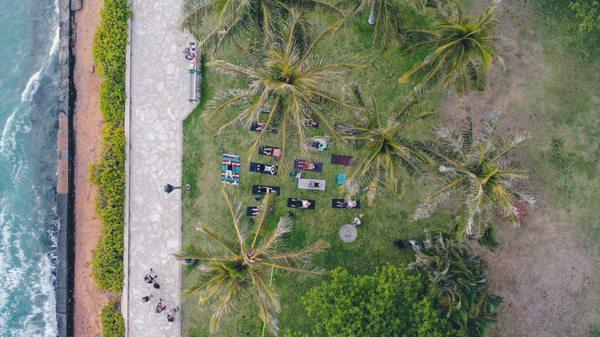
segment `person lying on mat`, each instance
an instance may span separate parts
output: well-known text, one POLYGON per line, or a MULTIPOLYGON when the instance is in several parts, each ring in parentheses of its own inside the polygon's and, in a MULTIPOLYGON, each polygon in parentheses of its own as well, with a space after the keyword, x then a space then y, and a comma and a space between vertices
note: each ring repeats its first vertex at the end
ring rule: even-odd
POLYGON ((274 192, 275 190, 269 187, 259 187, 258 190, 261 194, 269 194, 274 192))
POLYGON ((357 206, 357 201, 353 200, 347 200, 349 201, 344 200, 342 201, 338 200, 337 202, 336 200, 336 207, 343 208, 353 208, 357 206))
POLYGON ((318 127, 318 123, 315 119, 309 118, 307 118, 303 120, 304 125, 308 127, 318 127))
POLYGON ((232 162, 230 161, 228 161, 224 164, 226 165, 225 178, 233 178, 233 167, 234 167, 232 162))
POLYGON ((264 130, 265 131, 276 132, 276 130, 275 126, 271 126, 267 127, 267 124, 262 122, 256 122, 254 127, 255 131, 259 131, 259 132, 264 130))
POLYGON ((299 208, 309 208, 312 204, 312 202, 308 200, 302 199, 292 199, 292 202, 290 203, 290 207, 299 208))
POLYGON ((312 181, 314 182, 311 182, 312 187, 315 188, 319 188, 321 185, 321 183, 319 182, 312 181))
POLYGON ((252 216, 256 216, 260 214, 260 210, 259 207, 255 207, 251 209, 251 214, 252 216))
POLYGON ((254 125, 256 125, 255 129, 257 130, 255 131, 263 131, 265 128, 266 124, 261 122, 258 122, 254 125))
POLYGON ((299 168, 305 170, 314 170, 315 168, 315 164, 310 162, 301 161, 298 165, 299 168))
POLYGON ((264 155, 271 156, 273 155, 273 151, 274 149, 270 147, 264 147, 262 150, 262 154, 264 155))
POLYGON ((323 139, 317 138, 312 141, 311 144, 310 144, 313 149, 317 151, 322 151, 326 150, 328 146, 327 141, 323 139))
POLYGON ((277 170, 278 169, 276 165, 265 165, 264 167, 264 171, 269 173, 273 175, 276 174, 277 170))

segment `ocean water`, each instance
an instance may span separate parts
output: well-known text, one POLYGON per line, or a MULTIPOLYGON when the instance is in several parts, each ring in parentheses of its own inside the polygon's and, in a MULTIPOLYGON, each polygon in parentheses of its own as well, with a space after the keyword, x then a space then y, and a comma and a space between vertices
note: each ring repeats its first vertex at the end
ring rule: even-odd
POLYGON ((0 337, 56 337, 54 274, 56 243, 54 238, 57 228, 57 220, 55 199, 57 174, 56 153, 58 83, 58 0, 0 0, 0 337))

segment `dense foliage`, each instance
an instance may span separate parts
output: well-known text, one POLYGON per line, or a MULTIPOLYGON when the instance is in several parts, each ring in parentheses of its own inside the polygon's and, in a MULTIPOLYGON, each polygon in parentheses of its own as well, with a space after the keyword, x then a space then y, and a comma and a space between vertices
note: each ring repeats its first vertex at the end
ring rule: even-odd
POLYGON ((429 231, 426 235, 426 239, 423 245, 413 245, 416 255, 416 262, 412 264, 420 274, 435 286, 437 301, 444 311, 445 315, 453 325, 462 329, 467 337, 483 337, 487 326, 495 320, 496 310, 503 300, 499 297, 492 295, 488 290, 488 279, 485 266, 481 258, 477 256, 466 241, 456 239, 455 232, 429 231))
POLYGON ((102 327, 102 337, 125 337, 125 323, 123 318, 120 312, 116 302, 111 301, 104 307, 101 313, 100 320, 102 327))
POLYGON ((569 7, 575 11, 576 15, 580 21, 579 28, 583 31, 600 31, 600 1, 596 0, 577 0, 570 3, 569 7))
MULTIPOLYGON (((304 298, 307 313, 317 321, 310 336, 349 337, 411 336, 416 337, 441 337, 462 336, 461 332, 452 328, 447 320, 439 315, 433 295, 421 277, 410 273, 402 267, 387 266, 372 275, 351 275, 346 271, 338 269, 333 271, 331 280, 323 282, 311 290, 304 298)), ((288 331, 288 336, 303 336, 296 334, 288 331)))
POLYGON ((100 288, 116 293, 120 293, 123 282, 123 248, 124 214, 125 162, 125 136, 124 132, 125 102, 125 54, 127 43, 128 26, 127 21, 130 14, 126 0, 106 0, 101 14, 102 21, 96 33, 93 54, 103 79, 100 98, 100 108, 106 122, 102 136, 102 145, 101 158, 91 169, 90 178, 93 183, 98 186, 99 194, 96 204, 97 212, 103 223, 103 231, 102 236, 94 252, 93 261, 93 275, 100 288))

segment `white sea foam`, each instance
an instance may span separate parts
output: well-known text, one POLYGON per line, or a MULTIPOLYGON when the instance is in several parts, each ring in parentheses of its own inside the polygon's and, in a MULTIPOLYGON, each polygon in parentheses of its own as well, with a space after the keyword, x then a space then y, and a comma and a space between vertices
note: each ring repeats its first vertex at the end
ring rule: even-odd
POLYGON ((12 111, 5 124, 2 133, 0 140, 0 154, 5 154, 6 149, 11 148, 14 150, 14 146, 16 143, 15 134, 13 124, 15 123, 15 119, 19 110, 19 106, 12 111))
MULTIPOLYGON (((22 281, 27 267, 24 253, 21 246, 20 233, 14 231, 15 227, 15 216, 8 206, 6 198, 0 199, 0 223, 1 227, 0 236, 0 273, 3 277, 0 278, 0 308, 6 308, 9 304, 8 299, 11 292, 15 291, 22 281), (11 253, 16 250, 16 254, 11 253)), ((8 317, 8 312, 0 314, 0 329, 6 325, 8 317)))
POLYGON ((24 90, 21 95, 21 102, 24 103, 31 102, 33 97, 39 88, 42 75, 46 74, 47 71, 58 51, 59 43, 60 42, 59 29, 58 24, 55 29, 53 40, 51 47, 50 47, 48 55, 40 69, 31 76, 28 81, 26 85, 24 90))
MULTIPOLYGON (((56 316, 56 299, 54 295, 54 286, 55 278, 53 274, 54 267, 49 256, 45 254, 40 254, 40 258, 37 267, 38 272, 36 276, 38 282, 34 283, 30 289, 30 302, 36 304, 28 315, 23 318, 22 331, 18 331, 24 336, 33 336, 54 337, 57 335, 56 316), (42 327, 39 323, 40 318, 43 323, 42 327)), ((18 332, 16 335, 20 335, 18 332)))
POLYGON ((34 215, 23 220, 13 211, 11 202, 5 197, 0 198, 0 275, 4 276, 0 280, 0 331, 10 336, 53 337, 57 335, 55 284, 55 277, 53 273, 55 266, 53 262, 56 258, 54 248, 46 253, 39 253, 29 254, 23 245, 23 241, 37 241, 42 233, 50 233, 51 246, 56 247, 54 232, 58 224, 54 220, 48 228, 41 228, 37 226, 29 228, 23 228, 19 225, 32 220, 36 223, 47 223, 48 218, 56 219, 56 206, 49 210, 44 209, 38 194, 38 188, 34 188, 35 194, 32 208, 34 215), (19 318, 19 323, 17 327, 9 327, 11 322, 14 318, 10 314, 12 304, 11 299, 17 293, 28 297, 31 308, 27 315, 19 318))

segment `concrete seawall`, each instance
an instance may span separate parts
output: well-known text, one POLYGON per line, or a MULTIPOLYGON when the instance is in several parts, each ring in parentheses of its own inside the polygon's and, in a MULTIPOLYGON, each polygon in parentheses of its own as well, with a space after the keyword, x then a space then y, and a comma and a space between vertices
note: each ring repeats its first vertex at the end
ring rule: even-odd
POLYGON ((72 45, 71 32, 72 16, 71 9, 77 9, 77 3, 80 7, 80 0, 59 0, 59 12, 60 22, 59 35, 60 39, 59 48, 59 107, 58 111, 59 125, 57 141, 58 180, 56 190, 56 197, 59 226, 57 234, 57 245, 58 245, 55 288, 56 292, 56 310, 58 326, 58 337, 68 337, 73 336, 73 263, 74 259, 73 242, 73 207, 74 201, 73 174, 73 165, 72 161, 74 153, 72 116, 73 118, 74 94, 72 76, 72 45))

